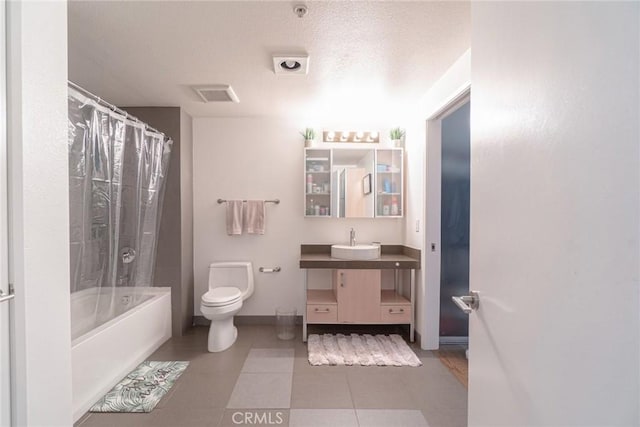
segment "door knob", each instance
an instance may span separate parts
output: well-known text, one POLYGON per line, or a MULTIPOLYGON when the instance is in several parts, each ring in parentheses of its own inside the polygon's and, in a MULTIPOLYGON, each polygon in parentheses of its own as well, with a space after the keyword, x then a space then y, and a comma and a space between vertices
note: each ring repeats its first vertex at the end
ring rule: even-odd
POLYGON ((473 311, 478 309, 479 305, 479 296, 478 292, 474 291, 470 291, 469 295, 465 296, 452 296, 453 302, 465 313, 469 314, 473 311))
POLYGON ((0 302, 8 301, 14 298, 15 296, 12 284, 9 284, 9 292, 5 294, 5 292, 4 291, 0 289, 0 302))

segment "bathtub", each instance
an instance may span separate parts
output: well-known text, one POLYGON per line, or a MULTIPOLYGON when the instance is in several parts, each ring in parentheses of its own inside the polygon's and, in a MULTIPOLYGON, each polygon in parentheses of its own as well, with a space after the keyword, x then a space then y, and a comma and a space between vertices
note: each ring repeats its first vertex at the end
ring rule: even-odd
POLYGON ((112 318, 101 318, 96 323, 94 313, 96 302, 106 301, 105 297, 98 298, 102 291, 98 288, 92 288, 73 293, 71 297, 72 349, 72 394, 73 418, 75 422, 100 398, 141 362, 171 337, 171 299, 170 288, 156 287, 118 287, 113 296, 114 304, 110 304, 112 318))

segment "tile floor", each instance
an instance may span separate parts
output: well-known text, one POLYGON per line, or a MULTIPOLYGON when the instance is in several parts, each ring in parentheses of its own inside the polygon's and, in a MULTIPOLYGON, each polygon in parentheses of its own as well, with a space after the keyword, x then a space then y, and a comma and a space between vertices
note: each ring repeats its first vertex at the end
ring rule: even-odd
POLYGON ((453 427, 466 426, 467 410, 467 394, 465 388, 432 352, 413 348, 424 364, 417 368, 406 367, 312 366, 308 364, 306 346, 298 337, 292 341, 278 341, 273 326, 238 326, 239 336, 234 346, 222 353, 210 353, 206 352, 207 327, 194 327, 186 336, 173 338, 154 353, 148 360, 186 360, 192 363, 154 410, 148 414, 87 414, 75 424, 83 427, 106 426, 132 426, 213 427, 258 426, 398 427, 405 426, 453 427))

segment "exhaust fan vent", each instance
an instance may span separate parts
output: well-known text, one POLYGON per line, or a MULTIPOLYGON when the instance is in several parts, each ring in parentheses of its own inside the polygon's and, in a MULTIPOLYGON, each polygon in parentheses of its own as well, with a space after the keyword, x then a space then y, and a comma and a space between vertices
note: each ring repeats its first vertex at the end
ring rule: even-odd
POLYGON ((196 92, 205 103, 212 102, 231 102, 238 103, 239 99, 233 90, 230 85, 210 85, 208 86, 193 86, 194 91, 196 92))
POLYGON ((299 74, 304 75, 308 74, 309 62, 309 55, 274 55, 273 58, 274 74, 299 74))

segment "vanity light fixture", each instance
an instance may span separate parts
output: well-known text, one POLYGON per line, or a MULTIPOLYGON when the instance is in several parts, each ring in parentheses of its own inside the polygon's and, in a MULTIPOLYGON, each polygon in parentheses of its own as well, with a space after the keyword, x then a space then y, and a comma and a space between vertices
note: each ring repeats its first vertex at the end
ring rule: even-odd
POLYGON ((273 55, 273 62, 274 72, 276 75, 285 74, 291 74, 304 75, 308 74, 309 62, 309 55, 303 54, 305 55, 273 55))
POLYGON ((323 142, 342 142, 371 143, 380 143, 379 132, 375 131, 323 131, 323 142))

